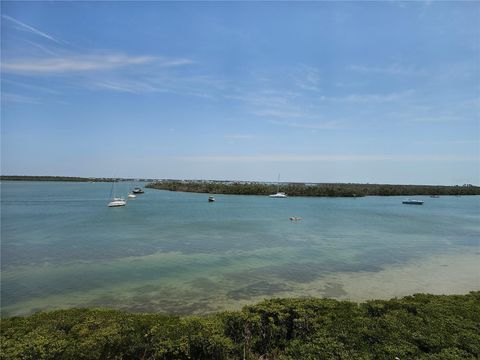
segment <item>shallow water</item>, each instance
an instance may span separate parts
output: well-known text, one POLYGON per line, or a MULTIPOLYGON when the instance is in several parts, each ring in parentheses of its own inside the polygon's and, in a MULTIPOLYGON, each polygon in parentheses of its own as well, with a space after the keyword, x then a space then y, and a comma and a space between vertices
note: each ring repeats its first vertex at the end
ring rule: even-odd
MULTIPOLYGON (((480 196, 446 197, 416 197, 425 201, 424 206, 402 205, 402 197, 326 198, 298 198, 274 199, 263 196, 216 195, 216 203, 207 203, 208 194, 180 193, 149 189, 122 208, 106 208, 111 183, 5 182, 1 182, 1 253, 2 287, 1 300, 3 316, 24 314, 39 310, 81 306, 106 306, 138 311, 163 311, 177 313, 203 313, 234 308, 272 296, 324 296, 362 300, 366 293, 375 296, 397 296, 388 282, 395 281, 400 293, 412 291, 459 291, 453 284, 462 276, 468 291, 480 288, 479 274, 480 252, 480 196), (448 275, 452 286, 430 285, 440 283, 432 277, 440 273, 448 275), (397 270, 419 268, 424 264, 430 264, 429 271, 397 270), (303 220, 291 223, 289 216, 301 216, 303 220)), ((118 183, 117 192, 125 196, 134 184, 118 183)))

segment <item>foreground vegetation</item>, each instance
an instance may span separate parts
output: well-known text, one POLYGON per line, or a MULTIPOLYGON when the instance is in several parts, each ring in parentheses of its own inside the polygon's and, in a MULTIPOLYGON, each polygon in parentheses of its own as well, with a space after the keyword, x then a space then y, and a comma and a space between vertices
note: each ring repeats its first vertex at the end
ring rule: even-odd
POLYGON ((467 295, 445 296, 419 294, 399 299, 369 301, 363 304, 327 299, 279 299, 267 300, 259 304, 245 307, 242 311, 221 313, 205 317, 179 317, 156 314, 136 314, 113 310, 91 309, 75 309, 41 313, 30 316, 3 319, 1 326, 1 359, 280 359, 402 359, 480 359, 480 290, 467 295))
MULTIPOLYGON (((348 197, 371 196, 375 195, 384 196, 401 195, 405 196, 422 195, 480 195, 480 187, 470 185, 458 186, 405 185, 365 184, 352 184, 330 183, 314 184, 292 183, 284 183, 280 184, 279 191, 284 192, 290 196, 316 196, 339 197, 348 197)), ((150 188, 177 191, 219 194, 256 195, 269 195, 277 192, 277 185, 252 182, 245 183, 233 182, 228 183, 209 181, 179 181, 169 180, 156 182, 146 185, 150 188)))

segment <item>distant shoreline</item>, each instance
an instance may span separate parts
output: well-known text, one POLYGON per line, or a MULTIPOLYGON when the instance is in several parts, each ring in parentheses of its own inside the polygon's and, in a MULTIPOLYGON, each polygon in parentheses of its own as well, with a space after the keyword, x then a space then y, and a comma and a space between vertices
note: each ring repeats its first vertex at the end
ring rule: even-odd
POLYGON ((373 184, 327 183, 310 184, 300 183, 293 183, 269 184, 257 182, 230 182, 165 180, 149 183, 145 188, 173 191, 216 194, 237 195, 268 195, 276 193, 278 191, 283 192, 290 196, 321 197, 352 197, 375 196, 414 196, 421 195, 425 196, 438 195, 480 195, 480 187, 471 185, 455 186, 413 185, 373 184))
POLYGON ((135 181, 150 182, 155 181, 152 179, 141 179, 119 178, 106 178, 88 177, 90 178, 82 177, 56 176, 36 176, 14 175, 0 175, 0 181, 46 181, 69 182, 102 182, 123 181, 135 181))
POLYGON ((277 191, 284 192, 289 196, 318 197, 353 197, 376 196, 413 196, 450 195, 454 196, 473 195, 480 195, 480 187, 469 184, 452 186, 442 185, 414 185, 380 184, 340 183, 282 183, 278 184, 250 181, 189 180, 182 180, 166 179, 162 180, 148 179, 79 177, 57 176, 0 175, 0 181, 42 181, 65 182, 102 182, 123 181, 132 181, 147 182, 146 188, 172 191, 215 194, 236 195, 268 195, 276 193, 277 191))
POLYGON ((110 178, 91 178, 77 177, 55 176, 28 176, 6 175, 2 175, 0 178, 1 181, 56 181, 80 182, 110 182, 113 180, 110 178))

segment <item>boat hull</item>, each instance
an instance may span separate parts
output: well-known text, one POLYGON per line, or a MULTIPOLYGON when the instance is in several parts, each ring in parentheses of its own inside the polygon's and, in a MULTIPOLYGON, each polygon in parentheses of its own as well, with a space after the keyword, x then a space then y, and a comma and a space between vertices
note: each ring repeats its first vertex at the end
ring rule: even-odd
POLYGON ((415 201, 407 201, 409 200, 401 202, 404 204, 413 205, 423 205, 424 202, 422 201, 417 200, 415 201))
POLYGON ((124 206, 126 205, 126 201, 124 200, 113 200, 115 201, 111 201, 108 205, 108 207, 117 207, 124 206))
POLYGON ((280 192, 275 194, 269 195, 269 197, 274 198, 287 198, 287 195, 284 193, 282 193, 280 192))

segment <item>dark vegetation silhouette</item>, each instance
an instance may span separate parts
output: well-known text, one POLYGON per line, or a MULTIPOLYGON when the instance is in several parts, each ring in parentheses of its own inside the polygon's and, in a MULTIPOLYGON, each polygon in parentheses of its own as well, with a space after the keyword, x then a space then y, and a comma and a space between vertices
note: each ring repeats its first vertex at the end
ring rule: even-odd
MULTIPOLYGON (((354 197, 371 196, 375 195, 380 196, 388 196, 401 195, 405 196, 424 195, 480 195, 480 187, 471 185, 455 186, 415 185, 362 184, 344 183, 327 183, 315 184, 293 183, 282 183, 279 187, 279 192, 284 192, 289 196, 310 196, 333 197, 354 197)), ((267 195, 277 193, 277 185, 254 182, 227 182, 205 181, 190 181, 168 180, 150 183, 146 187, 154 189, 158 189, 174 191, 220 194, 253 195, 267 195)))
POLYGON ((256 305, 244 307, 241 311, 225 312, 203 317, 192 316, 182 317, 157 314, 136 314, 116 310, 98 309, 73 309, 39 313, 26 317, 14 317, 1 320, 1 359, 150 359, 265 359, 312 359, 425 359, 480 359, 480 290, 466 295, 451 295, 447 296, 419 294, 398 299, 369 301, 359 304, 353 302, 314 298, 298 299, 276 299, 266 300, 256 305))

